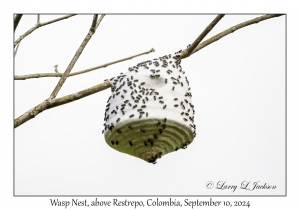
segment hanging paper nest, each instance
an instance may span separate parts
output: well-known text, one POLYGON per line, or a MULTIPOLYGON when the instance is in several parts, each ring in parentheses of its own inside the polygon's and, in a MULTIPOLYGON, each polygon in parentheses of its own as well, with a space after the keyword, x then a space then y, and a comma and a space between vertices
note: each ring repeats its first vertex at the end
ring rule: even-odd
POLYGON ((150 163, 156 163, 157 159, 171 152, 186 148, 193 140, 196 134, 196 126, 194 123, 194 107, 191 101, 192 94, 191 94, 188 80, 180 64, 180 55, 168 55, 140 63, 128 69, 129 71, 117 77, 110 78, 112 94, 109 98, 106 107, 104 121, 104 133, 107 144, 111 147, 119 151, 142 159, 150 163))

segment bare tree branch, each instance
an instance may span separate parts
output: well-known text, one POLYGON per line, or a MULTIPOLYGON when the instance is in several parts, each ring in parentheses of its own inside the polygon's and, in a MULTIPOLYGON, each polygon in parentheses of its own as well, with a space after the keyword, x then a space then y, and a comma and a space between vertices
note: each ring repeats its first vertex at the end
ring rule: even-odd
POLYGON ((106 14, 102 14, 99 18, 96 25, 96 30, 100 24, 102 20, 106 14))
POLYGON ((267 14, 244 22, 236 25, 208 39, 201 43, 193 50, 192 54, 207 46, 229 34, 234 32, 237 30, 250 25, 255 24, 268 19, 281 16, 284 14, 267 14))
POLYGON ((20 43, 19 43, 16 48, 14 52, 14 58, 16 56, 20 43))
POLYGON ((40 14, 38 14, 37 17, 37 24, 40 24, 40 14))
POLYGON ((54 99, 48 99, 26 112, 14 120, 14 128, 15 128, 21 125, 29 120, 33 118, 42 112, 48 109, 62 105, 68 103, 75 101, 88 96, 106 89, 110 87, 111 85, 109 81, 105 82, 97 85, 78 92, 73 94, 54 99))
MULTIPOLYGON (((42 23, 38 22, 35 26, 30 29, 18 38, 14 43, 14 47, 22 40, 27 36, 37 29, 41 27, 52 23, 57 22, 61 20, 66 19, 70 17, 74 16, 77 14, 73 14, 71 15, 67 15, 60 18, 55 19, 47 22, 42 23)), ((16 26, 15 27, 16 29, 16 26)))
POLYGON ((56 86, 53 91, 49 98, 25 113, 14 120, 14 126, 15 128, 19 126, 29 120, 33 118, 40 113, 45 110, 50 108, 74 101, 100 91, 106 89, 111 86, 110 82, 108 81, 107 81, 103 83, 87 89, 58 99, 54 99, 65 81, 74 65, 81 54, 84 48, 95 32, 98 15, 94 15, 92 24, 88 33, 77 51, 74 56, 69 65, 56 86))
MULTIPOLYGON (((70 95, 55 99, 51 97, 41 103, 25 113, 14 120, 14 126, 15 128, 26 122, 45 110, 71 102, 85 97, 98 92, 106 89, 110 87, 111 85, 109 81, 100 84, 84 90, 78 92, 70 95)), ((281 16, 283 14, 271 14, 267 15, 252 19, 234 26, 216 35, 201 43, 193 50, 192 54, 198 51, 206 46, 235 31, 239 29, 255 23, 258 23, 264 20, 272 18, 281 16)), ((87 36, 97 28, 96 22, 97 18, 94 17, 92 26, 87 36)), ((55 97, 57 93, 53 96, 55 97)), ((75 55, 76 57, 77 51, 75 55)), ((82 70, 85 71, 87 70, 82 70)))
POLYGON ((85 47, 95 32, 98 15, 96 13, 93 17, 93 21, 88 33, 77 51, 74 56, 67 68, 61 77, 59 81, 51 94, 49 98, 51 99, 55 98, 62 86, 66 80, 70 72, 78 59, 83 51, 85 47))
POLYGON ((59 73, 58 69, 58 65, 57 64, 53 67, 56 68, 53 70, 57 73, 59 73))
MULTIPOLYGON (((104 64, 90 68, 83 70, 75 72, 69 74, 69 78, 71 76, 79 75, 80 74, 89 72, 97 69, 106 67, 110 65, 134 58, 145 54, 148 54, 155 51, 153 48, 148 51, 135 55, 131 56, 118 60, 104 64)), ((60 73, 34 73, 36 74, 22 75, 15 75, 14 78, 16 80, 24 80, 33 78, 50 77, 60 77, 64 74, 60 73)))
POLYGON ((204 38, 213 28, 225 15, 223 14, 219 14, 205 29, 197 38, 187 49, 183 50, 181 54, 180 53, 180 58, 182 59, 190 56, 192 52, 197 46, 204 38))
POLYGON ((21 14, 16 14, 14 18, 14 31, 15 31, 23 15, 21 14))

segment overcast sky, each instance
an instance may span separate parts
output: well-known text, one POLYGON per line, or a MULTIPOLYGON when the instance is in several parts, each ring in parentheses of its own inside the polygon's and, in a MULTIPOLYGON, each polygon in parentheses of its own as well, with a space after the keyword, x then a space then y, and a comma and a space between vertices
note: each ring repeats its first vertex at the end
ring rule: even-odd
MULTIPOLYGON (((190 57, 183 60, 181 64, 190 82, 193 103, 195 107, 195 123, 197 127, 197 135, 193 142, 187 149, 167 154, 154 165, 137 158, 115 151, 107 145, 102 134, 105 106, 111 90, 106 90, 72 103, 48 110, 15 129, 15 191, 17 195, 242 195, 285 195, 285 45, 285 16, 264 21, 239 30, 204 48, 190 57), (277 185, 275 190, 258 190, 250 191, 238 189, 234 192, 230 190, 207 189, 205 185, 209 181, 216 183, 222 181, 229 185, 240 186, 243 181, 248 181, 252 184, 259 180, 260 184, 277 185)), ((176 52, 190 44, 215 17, 215 15, 107 15, 102 22, 75 65, 72 72, 82 70, 143 52, 154 48, 155 52, 88 73, 68 78, 57 97, 73 93, 98 84, 107 79, 126 72, 129 67, 143 61, 176 52)), ((22 41, 15 59, 15 75, 54 72, 54 65, 58 65, 58 71, 64 71, 90 28, 93 15, 79 15, 36 30, 22 41)), ((49 97, 59 78, 40 78, 15 81, 15 118, 49 97)), ((208 38, 236 24, 254 18, 260 15, 226 15, 208 35, 208 38)), ((24 15, 16 31, 16 39, 36 23, 36 15, 24 15)), ((52 15, 46 16, 41 15, 41 22, 61 17, 52 15)))

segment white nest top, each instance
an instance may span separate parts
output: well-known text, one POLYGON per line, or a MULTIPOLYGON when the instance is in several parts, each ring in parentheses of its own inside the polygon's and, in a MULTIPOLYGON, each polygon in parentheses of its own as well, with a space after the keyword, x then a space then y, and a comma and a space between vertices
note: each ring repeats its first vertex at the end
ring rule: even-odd
POLYGON ((120 123, 129 123, 133 121, 157 118, 162 119, 166 118, 170 120, 173 120, 190 128, 195 136, 194 111, 194 107, 191 101, 192 96, 190 90, 189 83, 184 71, 182 70, 178 56, 169 54, 155 59, 146 61, 129 68, 129 71, 117 77, 114 77, 110 79, 112 86, 112 95, 108 98, 105 114, 104 134, 105 133, 117 126, 120 123))

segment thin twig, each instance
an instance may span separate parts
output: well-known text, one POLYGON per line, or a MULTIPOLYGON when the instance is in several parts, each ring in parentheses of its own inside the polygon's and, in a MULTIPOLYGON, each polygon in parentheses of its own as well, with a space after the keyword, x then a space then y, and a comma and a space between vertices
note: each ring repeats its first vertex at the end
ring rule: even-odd
POLYGON ((69 75, 70 72, 83 51, 85 47, 95 32, 96 28, 95 29, 98 16, 96 13, 93 17, 92 25, 91 26, 88 33, 85 38, 81 44, 79 48, 76 52, 70 63, 65 71, 54 89, 49 98, 51 99, 55 98, 59 91, 69 75))
POLYGON ((203 48, 207 46, 229 34, 234 32, 237 30, 250 25, 255 24, 268 19, 281 16, 284 14, 267 14, 244 22, 236 25, 208 39, 201 43, 195 48, 191 54, 193 54, 203 48))
POLYGON ((96 25, 96 30, 100 24, 102 20, 106 14, 102 14, 99 18, 96 25))
POLYGON ((26 32, 17 39, 14 43, 14 47, 22 40, 27 36, 37 29, 43 26, 59 21, 65 19, 69 18, 76 15, 77 14, 73 14, 71 15, 67 15, 60 18, 55 19, 47 22, 42 23, 38 23, 33 27, 26 32))
POLYGON ((180 58, 182 59, 190 56, 192 52, 197 46, 204 38, 213 28, 225 15, 223 14, 219 14, 205 29, 197 38, 187 49, 183 50, 181 54, 180 53, 180 58))
POLYGON ((88 96, 106 89, 110 87, 111 85, 109 81, 105 82, 97 85, 78 92, 73 94, 54 99, 48 99, 26 112, 14 120, 14 128, 15 128, 21 125, 29 120, 33 118, 42 112, 48 109, 62 105, 68 103, 81 99, 88 96))
POLYGON ((37 17, 37 24, 40 24, 40 14, 38 14, 37 17))
POLYGON ((14 52, 14 58, 16 56, 20 43, 19 43, 16 48, 14 52))
MULTIPOLYGON (((151 50, 135 55, 131 56, 118 60, 104 64, 76 72, 70 73, 68 77, 78 75, 80 74, 89 72, 97 69, 106 67, 110 65, 134 58, 145 54, 148 54, 155 51, 153 48, 151 50)), ((22 75, 15 75, 14 78, 16 80, 24 80, 33 78, 50 77, 60 77, 64 74, 60 73, 34 73, 36 74, 22 75)))
POLYGON ((14 31, 15 31, 23 15, 21 14, 16 14, 14 18, 14 31))
MULTIPOLYGON (((48 99, 43 102, 14 120, 14 126, 15 128, 19 126, 29 120, 33 118, 40 113, 47 109, 71 102, 82 98, 105 89, 109 88, 111 85, 109 81, 106 81, 106 82, 76 93, 70 95, 55 99, 48 99)), ((275 14, 271 15, 265 15, 245 22, 241 23, 226 30, 220 33, 201 43, 200 43, 192 53, 194 53, 198 51, 208 45, 233 32, 239 29, 244 27, 267 19, 281 16, 281 14, 275 14)))
POLYGON ((57 73, 59 73, 58 69, 58 65, 57 64, 53 67, 56 68, 53 70, 57 73))

